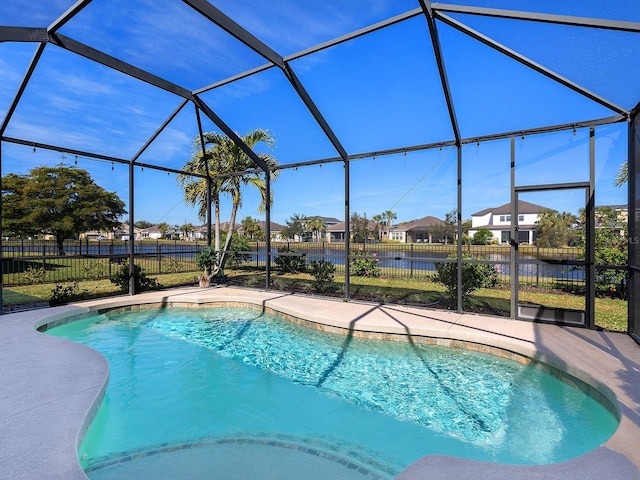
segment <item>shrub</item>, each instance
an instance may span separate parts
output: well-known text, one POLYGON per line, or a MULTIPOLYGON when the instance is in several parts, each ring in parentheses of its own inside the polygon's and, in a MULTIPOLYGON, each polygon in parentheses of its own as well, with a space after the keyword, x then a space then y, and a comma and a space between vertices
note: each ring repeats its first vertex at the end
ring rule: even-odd
MULTIPOLYGON (((380 270, 377 264, 379 263, 379 259, 375 258, 352 258, 349 263, 350 270, 350 274, 354 276, 371 277, 380 277, 380 270)), ((362 247, 353 252, 355 256, 365 256, 366 253, 362 247)), ((374 253, 370 256, 374 257, 378 255, 374 253)))
MULTIPOLYGON (((142 267, 136 264, 134 267, 134 288, 136 293, 159 287, 155 279, 147 277, 142 267)), ((111 278, 111 282, 119 287, 123 291, 127 291, 129 287, 129 263, 127 262, 121 264, 120 268, 113 278, 111 278)))
POLYGON ((82 298, 88 294, 88 290, 80 290, 77 282, 73 282, 72 284, 64 285, 60 284, 55 286, 55 288, 51 290, 51 295, 49 301, 50 305, 58 305, 66 303, 71 300, 74 299, 82 298))
POLYGON ((212 267, 216 264, 218 255, 213 246, 208 246, 208 247, 197 252, 195 258, 196 264, 198 268, 203 270, 203 275, 208 276, 211 272, 212 267))
POLYGON ((90 279, 98 279, 104 277, 106 274, 104 266, 98 263, 92 261, 92 262, 83 263, 80 268, 85 278, 90 279))
POLYGON ((24 280, 28 283, 33 285, 35 284, 44 283, 46 279, 47 275, 45 268, 39 267, 29 266, 23 275, 24 280))
POLYGON ((313 287, 316 292, 323 292, 327 290, 330 283, 334 281, 335 266, 332 262, 323 260, 317 261, 311 261, 309 264, 309 271, 314 278, 313 287))
POLYGON ((293 273, 305 272, 307 269, 306 259, 304 254, 300 255, 296 255, 297 251, 286 246, 284 246, 278 249, 279 256, 275 257, 275 264, 282 272, 293 273))
POLYGON ((180 273, 183 269, 183 264, 178 258, 166 257, 162 257, 162 271, 166 273, 180 273))
MULTIPOLYGON (((475 260, 486 260, 486 257, 463 254, 462 275, 462 293, 463 305, 471 293, 480 288, 493 287, 498 283, 498 275, 495 265, 469 262, 475 260)), ((457 262, 454 261, 450 262, 435 262, 436 272, 433 280, 444 285, 449 299, 452 303, 456 303, 458 294, 457 283, 457 274, 458 276, 457 262)), ((448 259, 457 260, 457 255, 448 255, 448 259)))
POLYGON ((242 263, 250 259, 250 255, 238 253, 242 251, 250 251, 250 239, 245 235, 236 234, 232 238, 229 247, 229 251, 226 258, 226 264, 232 269, 238 268, 242 263))

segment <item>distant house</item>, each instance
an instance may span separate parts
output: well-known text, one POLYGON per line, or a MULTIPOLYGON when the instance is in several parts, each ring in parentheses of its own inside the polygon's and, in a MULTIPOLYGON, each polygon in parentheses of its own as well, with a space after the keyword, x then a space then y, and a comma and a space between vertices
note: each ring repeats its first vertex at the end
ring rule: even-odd
MULTIPOLYGON (((270 222, 269 227, 270 225, 270 235, 272 240, 277 241, 282 241, 282 236, 281 238, 280 232, 285 228, 284 226, 274 222, 270 222)), ((259 224, 261 229, 266 233, 266 221, 260 221, 259 224)))
POLYGON ((439 243, 442 241, 437 232, 438 227, 445 223, 441 220, 432 216, 428 216, 414 220, 392 227, 388 238, 392 241, 397 241, 403 243, 439 243))
MULTIPOLYGON (((274 222, 270 222, 270 231, 271 239, 275 241, 281 241, 280 233, 284 226, 274 222)), ((267 229, 266 228, 266 221, 259 221, 258 223, 261 230, 266 234, 267 229)), ((244 229, 241 225, 237 230, 239 234, 244 234, 244 229)))
POLYGON ((163 234, 160 231, 157 225, 152 226, 145 229, 142 229, 141 234, 141 238, 144 239, 159 239, 163 238, 163 234))
MULTIPOLYGON (((488 208, 472 214, 471 218, 472 224, 468 233, 471 238, 477 232, 479 228, 486 228, 491 232, 494 242, 501 244, 509 244, 510 240, 511 222, 511 202, 494 208, 488 208)), ((524 243, 533 244, 535 240, 536 223, 541 212, 551 209, 525 201, 518 201, 518 243, 524 243)))
MULTIPOLYGON (((327 241, 335 243, 345 243, 345 232, 346 222, 342 221, 327 227, 327 241)), ((369 240, 373 241, 377 241, 375 234, 377 231, 378 225, 376 222, 369 220, 368 228, 371 233, 369 240)), ((350 232, 353 233, 353 230, 351 226, 350 232)))
MULTIPOLYGON (((81 233, 78 238, 84 239, 101 241, 117 239, 118 240, 125 240, 129 239, 129 224, 123 224, 111 231, 101 231, 93 230, 81 233)), ((134 239, 141 239, 141 229, 134 227, 134 239)))

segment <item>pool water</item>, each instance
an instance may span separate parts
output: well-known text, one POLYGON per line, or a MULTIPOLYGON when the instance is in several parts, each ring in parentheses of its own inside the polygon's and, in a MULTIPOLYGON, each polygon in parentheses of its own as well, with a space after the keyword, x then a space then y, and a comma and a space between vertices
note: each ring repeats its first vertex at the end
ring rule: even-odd
MULTIPOLYGON (((169 475, 167 469, 209 465, 209 471, 240 471, 261 459, 284 457, 279 468, 289 461, 308 473, 310 462, 319 462, 315 476, 277 474, 274 478, 323 478, 320 465, 327 467, 324 478, 392 478, 423 455, 440 454, 504 463, 537 464, 564 461, 590 451, 605 442, 617 427, 617 419, 596 400, 538 369, 490 355, 470 351, 410 343, 377 341, 315 331, 251 309, 225 308, 195 309, 166 308, 104 314, 49 329, 49 333, 87 344, 104 354, 110 363, 110 379, 105 398, 79 450, 80 461, 90 478, 141 478, 140 468, 148 473, 154 468, 169 475)), ((246 472, 237 478, 253 478, 246 472)))

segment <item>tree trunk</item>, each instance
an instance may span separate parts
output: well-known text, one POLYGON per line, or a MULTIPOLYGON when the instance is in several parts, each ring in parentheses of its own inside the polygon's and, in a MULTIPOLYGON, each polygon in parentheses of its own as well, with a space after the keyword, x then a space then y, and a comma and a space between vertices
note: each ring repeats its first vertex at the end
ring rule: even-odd
POLYGON ((56 236, 57 247, 58 249, 58 254, 59 256, 63 256, 65 255, 64 246, 64 237, 62 236, 56 236))
POLYGON ((217 194, 214 201, 215 203, 215 228, 214 249, 217 253, 220 249, 220 210, 219 197, 217 194))
POLYGON ((229 248, 232 236, 234 232, 234 228, 237 211, 239 203, 238 201, 234 200, 232 207, 231 216, 227 232, 225 243, 223 250, 218 258, 218 263, 216 273, 219 273, 223 271, 227 258, 227 252, 229 248))

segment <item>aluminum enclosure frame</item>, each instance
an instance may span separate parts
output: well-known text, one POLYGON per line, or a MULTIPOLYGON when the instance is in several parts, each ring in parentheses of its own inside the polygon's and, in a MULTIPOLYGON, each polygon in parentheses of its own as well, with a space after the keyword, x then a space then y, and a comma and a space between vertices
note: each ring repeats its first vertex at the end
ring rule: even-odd
MULTIPOLYGON (((345 299, 349 300, 349 274, 350 162, 364 158, 453 146, 457 149, 457 184, 458 236, 462 236, 462 146, 472 143, 580 128, 590 128, 592 135, 594 126, 631 121, 629 140, 629 207, 633 213, 629 217, 630 239, 640 232, 640 208, 634 203, 640 195, 640 146, 634 141, 640 129, 637 106, 633 113, 573 82, 452 18, 448 13, 538 22, 607 30, 640 33, 640 23, 456 5, 433 3, 428 0, 419 0, 420 7, 286 57, 276 52, 250 32, 205 0, 181 0, 189 7, 264 58, 267 64, 192 91, 59 33, 60 29, 90 4, 92 0, 79 0, 46 28, 0 26, 0 42, 37 42, 36 51, 5 117, 0 125, 0 172, 2 167, 2 142, 24 145, 97 160, 125 164, 129 166, 129 207, 131 229, 135 219, 133 208, 135 197, 134 178, 135 166, 172 173, 196 176, 179 169, 168 168, 161 165, 140 162, 139 158, 188 103, 193 105, 202 137, 200 114, 207 116, 223 133, 231 138, 255 163, 256 171, 265 175, 267 189, 271 189, 269 168, 259 157, 199 95, 274 67, 280 71, 336 151, 337 156, 275 167, 280 170, 340 161, 344 166, 345 230, 345 264, 346 274, 345 299), (427 24, 453 137, 429 144, 412 145, 381 151, 348 152, 296 74, 289 62, 417 17, 423 17, 427 24), (67 146, 46 144, 35 138, 15 138, 6 136, 5 132, 44 51, 49 48, 61 48, 170 93, 181 100, 180 104, 132 158, 118 158, 74 149, 67 146), (574 123, 508 132, 497 132, 480 137, 462 138, 446 70, 438 28, 440 22, 479 42, 611 111, 613 116, 597 119, 577 119, 574 123)), ((629 273, 629 332, 637 337, 640 326, 640 308, 634 308, 640 297, 634 272, 640 271, 640 249, 630 242, 629 273)), ((458 241, 458 312, 462 311, 461 287, 462 283, 461 245, 458 241)), ((131 230, 130 252, 130 294, 135 294, 133 287, 133 254, 135 246, 131 230)), ((266 237, 270 238, 270 206, 266 206, 266 237)), ((270 248, 267 248, 267 290, 270 285, 270 248)), ((209 242, 211 238, 210 201, 207 221, 209 242)), ((216 176, 208 172, 203 177, 210 183, 216 176)), ((0 255, 3 249, 0 230, 0 255)), ((3 291, 0 277, 0 297, 3 291)))

